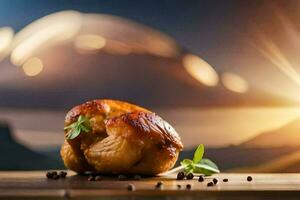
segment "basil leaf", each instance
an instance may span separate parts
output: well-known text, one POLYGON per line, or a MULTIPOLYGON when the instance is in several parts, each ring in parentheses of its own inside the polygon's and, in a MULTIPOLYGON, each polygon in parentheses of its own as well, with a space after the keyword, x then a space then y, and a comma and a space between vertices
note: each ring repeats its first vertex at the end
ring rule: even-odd
POLYGON ((203 158, 200 163, 200 164, 204 164, 216 169, 218 169, 217 165, 212 161, 210 159, 204 158, 203 158))
POLYGON ((203 156, 204 152, 204 145, 202 144, 200 144, 197 148, 194 153, 193 161, 195 164, 200 162, 203 156))
POLYGON ((79 127, 82 131, 87 132, 91 131, 90 127, 85 126, 81 124, 80 126, 79 124, 79 127))
POLYGON ((80 115, 77 120, 77 121, 65 127, 64 128, 65 131, 68 131, 67 135, 67 139, 73 139, 77 137, 81 132, 89 132, 91 131, 90 122, 89 124, 89 119, 82 115, 80 115))
POLYGON ((185 166, 184 171, 185 173, 189 173, 194 171, 194 165, 192 164, 188 164, 190 165, 185 166))
POLYGON ((67 135, 67 139, 74 139, 75 138, 80 134, 81 130, 82 129, 76 128, 75 129, 71 129, 68 133, 67 135))
POLYGON ((200 173, 206 175, 211 175, 215 173, 219 173, 220 171, 215 163, 208 159, 205 158, 203 159, 199 162, 200 163, 194 164, 194 172, 196 173, 200 173))
POLYGON ((76 124, 77 123, 74 123, 69 125, 65 127, 64 126, 64 130, 66 130, 70 129, 75 128, 76 124))
POLYGON ((185 160, 181 161, 181 165, 185 167, 186 166, 193 164, 193 161, 189 159, 183 159, 185 160))
POLYGON ((193 160, 187 159, 182 160, 180 164, 181 164, 185 173, 191 172, 196 173, 200 173, 206 175, 211 175, 215 173, 219 173, 220 171, 215 163, 208 159, 204 158, 203 159, 204 151, 204 146, 205 145, 201 144, 195 149, 193 160))
POLYGON ((85 116, 81 115, 80 115, 77 121, 77 123, 81 124, 87 121, 88 120, 85 116))
POLYGON ((189 159, 184 159, 181 163, 181 164, 184 168, 184 172, 186 173, 193 172, 194 166, 193 165, 193 161, 189 159))

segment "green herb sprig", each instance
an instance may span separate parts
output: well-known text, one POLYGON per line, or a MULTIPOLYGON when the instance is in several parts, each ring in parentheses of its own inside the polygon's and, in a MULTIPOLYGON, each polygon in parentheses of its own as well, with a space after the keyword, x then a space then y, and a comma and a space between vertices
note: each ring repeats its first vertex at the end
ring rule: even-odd
POLYGON ((204 152, 204 146, 205 145, 201 144, 195 149, 193 160, 189 159, 185 159, 181 161, 181 166, 184 168, 184 172, 187 173, 198 173, 206 175, 211 175, 215 173, 219 173, 220 171, 217 166, 214 162, 206 158, 203 158, 204 152))
POLYGON ((80 115, 77 120, 77 121, 65 127, 64 128, 65 131, 67 131, 67 139, 69 139, 71 140, 77 137, 80 133, 85 132, 87 132, 86 133, 91 131, 91 127, 90 124, 89 119, 82 115, 80 115))

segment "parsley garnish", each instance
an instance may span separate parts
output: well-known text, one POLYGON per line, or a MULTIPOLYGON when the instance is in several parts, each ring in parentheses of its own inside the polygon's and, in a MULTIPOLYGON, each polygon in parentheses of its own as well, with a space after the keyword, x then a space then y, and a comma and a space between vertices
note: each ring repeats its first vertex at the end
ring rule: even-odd
POLYGON ((63 128, 67 131, 67 139, 73 139, 77 137, 81 132, 87 132, 91 131, 91 127, 90 124, 89 119, 82 115, 80 115, 77 121, 63 128))

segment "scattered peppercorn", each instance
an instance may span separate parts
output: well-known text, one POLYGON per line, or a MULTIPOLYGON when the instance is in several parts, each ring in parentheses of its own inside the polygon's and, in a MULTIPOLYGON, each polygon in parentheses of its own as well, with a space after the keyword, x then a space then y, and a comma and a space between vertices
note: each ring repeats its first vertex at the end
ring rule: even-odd
POLYGON ((60 171, 59 174, 60 179, 61 178, 65 178, 67 176, 67 172, 63 171, 60 171))
POLYGON ((163 183, 164 182, 160 181, 158 183, 157 181, 156 188, 159 189, 163 189, 163 183))
POLYGON ((177 175, 177 180, 182 180, 186 177, 185 176, 184 172, 179 172, 177 175))
POLYGON ((179 189, 181 189, 181 185, 178 184, 177 187, 179 189))
POLYGON ((47 172, 46 175, 47 178, 49 179, 53 178, 53 173, 51 172, 47 172))
POLYGON ((56 171, 50 171, 52 172, 48 172, 47 171, 46 176, 48 179, 52 179, 56 180, 60 178, 60 177, 56 171))
POLYGON ((95 177, 91 175, 91 176, 88 177, 88 181, 95 181, 95 177))
POLYGON ((96 176, 95 177, 95 181, 101 181, 102 179, 102 177, 98 175, 96 176))
POLYGON ((135 191, 135 186, 133 184, 129 184, 127 187, 127 190, 130 191, 135 191))
POLYGON ((126 180, 127 178, 127 176, 123 175, 119 175, 118 178, 120 180, 126 180))
POLYGON ((248 176, 247 179, 248 182, 251 182, 253 180, 251 176, 248 176))
POLYGON ((139 175, 134 175, 133 179, 134 177, 134 180, 140 180, 142 177, 139 175))
POLYGON ((208 182, 207 185, 209 187, 213 186, 215 184, 212 182, 208 182))
POLYGON ((164 182, 160 181, 159 182, 158 181, 156 185, 159 186, 163 185, 163 183, 164 182))
POLYGON ((224 177, 223 182, 228 182, 228 180, 229 179, 225 178, 224 177))
POLYGON ((186 187, 186 189, 190 190, 192 186, 190 185, 192 184, 187 184, 186 187))
POLYGON ((216 184, 218 183, 218 179, 214 178, 213 179, 213 183, 216 184))
POLYGON ((203 176, 199 176, 198 181, 199 182, 203 182, 204 180, 203 176))
POLYGON ((193 179, 194 177, 193 173, 188 173, 186 177, 188 179, 193 179))

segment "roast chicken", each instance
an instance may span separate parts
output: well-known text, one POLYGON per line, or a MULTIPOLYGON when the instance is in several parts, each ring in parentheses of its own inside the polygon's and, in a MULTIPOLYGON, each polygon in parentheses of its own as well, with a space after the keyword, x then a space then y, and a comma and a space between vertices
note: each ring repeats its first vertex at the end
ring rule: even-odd
POLYGON ((113 100, 93 100, 77 106, 71 109, 67 114, 65 118, 65 139, 61 149, 61 156, 66 167, 78 173, 92 172, 104 174, 129 174, 156 175, 166 171, 173 167, 183 146, 179 136, 173 127, 156 114, 148 110, 138 106, 124 102, 113 100))

